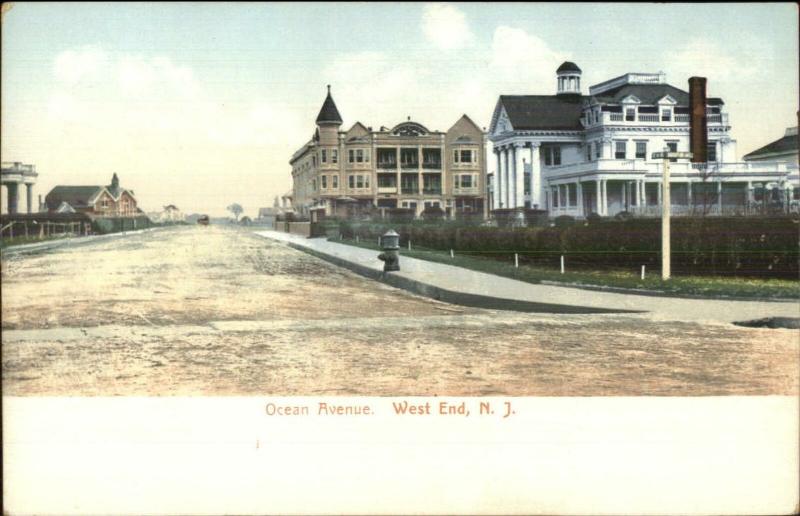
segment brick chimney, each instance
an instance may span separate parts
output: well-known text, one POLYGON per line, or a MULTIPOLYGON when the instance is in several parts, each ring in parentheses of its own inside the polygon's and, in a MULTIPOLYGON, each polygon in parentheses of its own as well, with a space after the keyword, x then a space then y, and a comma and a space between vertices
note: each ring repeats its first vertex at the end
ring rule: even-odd
POLYGON ((690 151, 693 155, 691 161, 694 163, 703 163, 707 162, 707 143, 708 139, 706 109, 706 87, 707 79, 703 77, 689 77, 690 144, 690 151))

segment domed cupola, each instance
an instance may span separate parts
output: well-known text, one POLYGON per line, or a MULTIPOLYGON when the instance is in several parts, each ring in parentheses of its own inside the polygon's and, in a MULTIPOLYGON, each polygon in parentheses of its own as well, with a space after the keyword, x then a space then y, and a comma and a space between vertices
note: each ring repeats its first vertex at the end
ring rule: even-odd
POLYGON ((573 62, 566 61, 560 65, 556 71, 557 75, 557 82, 558 86, 557 91, 557 95, 580 95, 581 93, 580 89, 581 69, 573 62))

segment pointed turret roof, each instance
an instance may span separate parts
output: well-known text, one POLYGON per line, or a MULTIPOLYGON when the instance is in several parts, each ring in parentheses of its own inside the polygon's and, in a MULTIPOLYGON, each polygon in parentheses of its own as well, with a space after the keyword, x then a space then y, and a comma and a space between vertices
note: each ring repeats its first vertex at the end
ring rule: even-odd
POLYGON ((328 92, 325 100, 317 118, 315 123, 334 123, 341 124, 342 120, 341 116, 331 95, 330 90, 330 85, 327 85, 328 92))

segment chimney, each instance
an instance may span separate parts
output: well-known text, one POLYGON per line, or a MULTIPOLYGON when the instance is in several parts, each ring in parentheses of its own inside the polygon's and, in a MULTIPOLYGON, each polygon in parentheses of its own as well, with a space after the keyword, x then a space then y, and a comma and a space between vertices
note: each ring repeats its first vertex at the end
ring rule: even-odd
POLYGON ((707 130, 706 103, 706 85, 707 79, 703 77, 689 77, 690 144, 690 151, 693 155, 691 162, 696 163, 703 163, 707 162, 707 143, 708 139, 707 130))

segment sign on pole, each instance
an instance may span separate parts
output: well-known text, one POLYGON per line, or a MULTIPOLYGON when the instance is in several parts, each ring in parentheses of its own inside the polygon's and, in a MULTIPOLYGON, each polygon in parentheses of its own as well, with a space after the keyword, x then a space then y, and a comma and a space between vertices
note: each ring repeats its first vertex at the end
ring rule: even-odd
POLYGON ((671 207, 670 188, 670 172, 669 167, 670 159, 691 159, 693 155, 691 152, 683 152, 671 151, 666 147, 663 152, 652 153, 652 159, 663 159, 662 196, 662 280, 670 280, 671 272, 670 226, 671 207))

